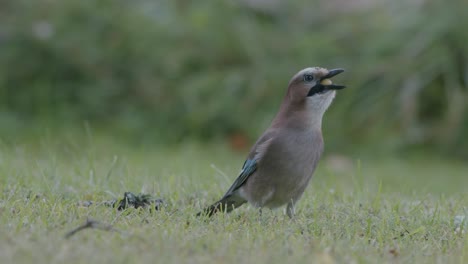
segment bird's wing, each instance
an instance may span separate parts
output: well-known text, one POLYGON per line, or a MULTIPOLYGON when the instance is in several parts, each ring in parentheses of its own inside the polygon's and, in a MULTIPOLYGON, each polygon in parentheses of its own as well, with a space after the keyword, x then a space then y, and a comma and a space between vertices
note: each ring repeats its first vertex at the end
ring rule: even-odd
POLYGON ((263 157, 265 153, 273 138, 271 134, 265 134, 254 146, 250 154, 248 159, 245 161, 240 174, 226 193, 223 198, 231 195, 245 183, 249 176, 253 174, 256 171, 258 163, 263 157))
POLYGON ((247 159, 244 164, 239 176, 238 177, 231 186, 224 196, 225 197, 229 196, 233 193, 240 187, 242 186, 250 175, 254 173, 257 168, 257 161, 252 159, 247 159))

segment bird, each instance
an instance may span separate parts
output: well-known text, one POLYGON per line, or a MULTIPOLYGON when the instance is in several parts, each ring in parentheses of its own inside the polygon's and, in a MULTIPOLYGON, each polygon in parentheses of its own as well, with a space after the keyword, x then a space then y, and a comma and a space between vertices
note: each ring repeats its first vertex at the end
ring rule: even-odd
POLYGON ((286 94, 276 115, 267 129, 258 139, 251 149, 237 178, 221 199, 199 212, 198 216, 204 215, 209 217, 218 212, 230 212, 234 209, 239 207, 247 202, 261 209, 266 207, 272 209, 286 205, 286 213, 290 218, 294 218, 296 204, 303 194, 315 170, 324 150, 324 144, 322 134, 322 117, 334 99, 337 90, 345 89, 345 85, 332 84, 331 78, 345 71, 340 68, 328 70, 320 67, 309 67, 301 70, 293 76, 289 82, 286 94))

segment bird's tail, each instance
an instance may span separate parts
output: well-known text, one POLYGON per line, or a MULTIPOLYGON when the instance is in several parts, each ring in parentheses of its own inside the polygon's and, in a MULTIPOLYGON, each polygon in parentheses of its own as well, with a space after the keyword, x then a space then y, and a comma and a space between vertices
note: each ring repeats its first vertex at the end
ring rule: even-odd
POLYGON ((201 212, 197 213, 197 216, 200 216, 205 215, 209 217, 218 212, 224 212, 228 213, 235 209, 236 208, 242 205, 247 202, 245 200, 239 197, 232 195, 228 196, 225 196, 220 200, 209 206, 201 211, 201 212))

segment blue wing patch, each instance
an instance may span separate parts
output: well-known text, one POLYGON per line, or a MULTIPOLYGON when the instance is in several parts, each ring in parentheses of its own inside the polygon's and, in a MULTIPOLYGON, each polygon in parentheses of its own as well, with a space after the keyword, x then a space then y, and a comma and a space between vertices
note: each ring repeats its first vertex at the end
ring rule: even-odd
POLYGON ((225 197, 229 196, 244 184, 247 179, 250 175, 254 173, 257 168, 257 161, 252 159, 247 159, 244 164, 240 173, 240 174, 229 189, 224 196, 225 197))

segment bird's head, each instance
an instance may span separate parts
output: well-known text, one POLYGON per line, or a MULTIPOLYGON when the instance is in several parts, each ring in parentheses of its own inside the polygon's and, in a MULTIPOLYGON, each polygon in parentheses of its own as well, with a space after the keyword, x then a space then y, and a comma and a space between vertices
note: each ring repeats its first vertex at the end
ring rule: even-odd
POLYGON ((292 102, 293 103, 304 103, 309 107, 319 110, 325 111, 331 103, 335 95, 335 91, 345 88, 345 86, 333 84, 330 78, 343 72, 343 69, 334 69, 330 70, 318 67, 313 67, 309 68, 306 68, 298 72, 290 81, 288 89, 288 95, 292 102))

